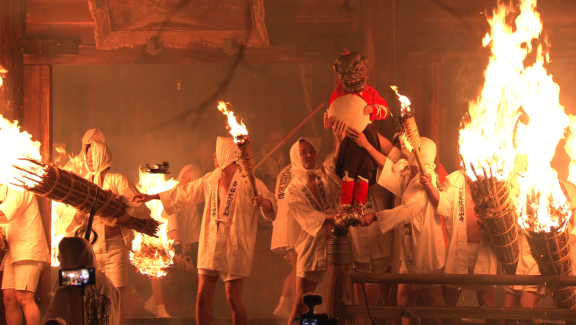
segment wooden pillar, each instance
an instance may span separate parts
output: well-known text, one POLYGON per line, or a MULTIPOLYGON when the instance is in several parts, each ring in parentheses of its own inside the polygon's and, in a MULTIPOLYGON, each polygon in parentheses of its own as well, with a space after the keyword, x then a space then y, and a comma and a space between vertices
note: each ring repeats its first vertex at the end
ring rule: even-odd
MULTIPOLYGON (((41 154, 44 162, 51 162, 52 134, 52 67, 49 65, 24 65, 23 70, 24 79, 23 86, 23 129, 32 135, 32 139, 41 143, 41 154)), ((46 267, 42 272, 36 293, 37 302, 42 311, 47 307, 51 284, 50 275, 50 268, 46 267)), ((49 248, 51 244, 51 200, 37 196, 38 203, 49 248)))
POLYGON ((25 28, 26 0, 0 0, 0 65, 9 72, 2 74, 3 82, 3 86, 0 90, 0 113, 5 117, 11 120, 22 120, 22 109, 23 97, 22 93, 23 83, 23 56, 20 50, 20 41, 24 38, 25 28))
MULTIPOLYGON (((409 22, 407 12, 410 2, 405 0, 389 0, 385 1, 375 0, 363 0, 362 52, 367 57, 369 69, 368 74, 368 84, 374 87, 388 103, 394 115, 399 113, 399 104, 394 93, 390 88, 390 85, 396 85, 400 88, 400 92, 405 92, 407 68, 407 49, 404 35, 409 22)), ((389 118, 385 121, 376 123, 379 132, 384 136, 391 139, 396 129, 393 118, 389 118)))
MULTIPOLYGON (((314 108, 312 102, 312 96, 314 92, 313 88, 312 75, 313 73, 311 64, 299 64, 299 67, 304 96, 306 110, 308 115, 313 112, 314 108)), ((317 121, 315 117, 312 117, 310 121, 312 132, 315 137, 319 136, 317 125, 317 121)))

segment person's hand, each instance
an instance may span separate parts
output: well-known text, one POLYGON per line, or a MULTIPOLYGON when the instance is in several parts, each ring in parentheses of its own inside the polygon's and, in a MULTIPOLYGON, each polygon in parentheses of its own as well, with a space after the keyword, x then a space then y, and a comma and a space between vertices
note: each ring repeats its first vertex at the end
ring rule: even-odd
POLYGON ((334 225, 340 217, 340 214, 338 213, 330 215, 329 214, 326 218, 325 224, 330 224, 334 225))
POLYGON ((76 212, 74 216, 74 221, 78 224, 82 224, 86 219, 87 215, 83 213, 77 212, 76 212))
POLYGON ((420 173, 419 179, 420 183, 425 187, 431 187, 433 186, 432 182, 432 178, 430 174, 425 175, 421 174, 420 173))
POLYGON ((331 129, 333 126, 335 122, 335 117, 334 116, 327 118, 325 121, 325 126, 329 129, 331 129))
POLYGON ((576 243, 576 235, 570 234, 569 237, 569 241, 568 243, 569 245, 574 244, 576 243))
POLYGON ((366 213, 362 219, 361 223, 359 224, 363 227, 366 227, 370 225, 375 221, 376 217, 375 213, 366 213))
POLYGON ((373 105, 368 105, 364 108, 363 113, 365 115, 370 115, 373 111, 373 105))
POLYGON ((132 202, 141 203, 145 203, 155 199, 159 199, 159 195, 158 194, 152 195, 150 195, 142 193, 138 193, 132 198, 132 202))
POLYGON ((257 195, 252 198, 253 204, 253 205, 257 207, 261 207, 264 206, 266 199, 261 195, 257 195))
POLYGON ((338 121, 335 122, 335 124, 333 128, 333 133, 337 141, 340 143, 343 141, 346 135, 346 123, 343 121, 338 120, 338 121))
POLYGON ((362 148, 366 148, 371 145, 370 144, 367 139, 363 132, 361 132, 353 128, 347 128, 345 134, 360 147, 362 148))

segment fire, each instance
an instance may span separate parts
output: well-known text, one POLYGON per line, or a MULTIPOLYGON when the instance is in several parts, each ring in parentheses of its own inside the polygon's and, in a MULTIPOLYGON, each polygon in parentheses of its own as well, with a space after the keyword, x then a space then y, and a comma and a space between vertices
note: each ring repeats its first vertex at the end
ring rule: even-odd
MULTIPOLYGON (((520 216, 519 224, 524 228, 536 232, 544 231, 549 232, 553 228, 563 228, 568 220, 568 205, 558 182, 557 172, 549 165, 555 153, 556 146, 563 137, 566 129, 570 124, 570 120, 559 101, 559 87, 545 68, 550 59, 542 46, 545 41, 541 35, 542 25, 539 14, 536 10, 536 0, 522 0, 519 4, 519 14, 515 20, 515 26, 510 26, 505 19, 517 11, 512 6, 500 3, 488 20, 492 30, 483 38, 483 45, 490 48, 492 53, 485 74, 485 83, 477 99, 469 104, 469 118, 464 124, 460 132, 460 152, 466 162, 471 163, 477 170, 488 169, 495 171, 494 177, 502 181, 512 174, 518 178, 518 209, 520 216), (528 162, 526 168, 519 169, 514 163, 520 159, 524 159, 528 162)), ((469 176, 473 177, 472 172, 468 169, 469 176)))
POLYGON ((398 86, 393 85, 389 88, 393 89, 397 96, 401 104, 401 114, 403 117, 407 114, 409 114, 411 110, 410 108, 411 102, 406 96, 399 94, 398 90, 398 86))
POLYGON ((0 184, 8 185, 17 190, 22 191, 20 187, 11 185, 22 183, 29 185, 34 184, 30 180, 31 175, 21 169, 32 171, 39 175, 43 175, 43 170, 38 166, 23 159, 34 159, 39 161, 43 160, 40 153, 40 142, 36 141, 32 141, 32 136, 25 131, 22 131, 17 121, 10 121, 4 118, 0 114, 0 150, 2 153, 0 156, 0 184), (12 168, 16 166, 19 168, 12 168))
MULTIPOLYGON (((8 71, 1 66, 0 67, 0 74, 6 74, 8 71)), ((0 86, 4 85, 3 84, 3 79, 1 75, 0 77, 0 86)))
POLYGON ((242 142, 247 137, 248 133, 247 129, 243 122, 238 123, 235 116, 234 117, 234 112, 227 109, 227 105, 231 105, 230 104, 219 100, 218 105, 218 110, 228 117, 228 126, 230 133, 234 138, 235 142, 242 142))
MULTIPOLYGON (((145 203, 152 212, 151 217, 162 223, 158 232, 159 238, 156 238, 137 233, 132 245, 132 250, 130 254, 130 259, 132 263, 142 274, 158 278, 166 275, 166 269, 171 265, 174 254, 172 247, 173 241, 168 239, 166 230, 167 224, 167 217, 160 201, 155 200, 145 203)), ((138 185, 139 190, 144 193, 155 194, 172 188, 179 183, 172 179, 165 181, 165 174, 158 174, 146 173, 140 170, 140 181, 138 185)))

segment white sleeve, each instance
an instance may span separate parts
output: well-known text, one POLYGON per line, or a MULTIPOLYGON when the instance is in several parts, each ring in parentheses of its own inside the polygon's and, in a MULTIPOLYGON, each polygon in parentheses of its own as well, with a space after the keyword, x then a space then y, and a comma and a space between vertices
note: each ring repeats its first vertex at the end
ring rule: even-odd
POLYGON ((303 194, 301 190, 297 189, 291 185, 287 190, 287 194, 286 199, 288 203, 290 211, 300 225, 302 229, 312 236, 315 237, 324 224, 327 214, 316 210, 307 203, 307 199, 303 194))
POLYGON ((385 164, 382 168, 377 180, 377 183, 391 192, 398 197, 402 197, 402 184, 404 179, 400 172, 394 171, 394 167, 395 163, 391 160, 387 158, 385 164))
POLYGON ((185 184, 176 186, 169 190, 159 193, 160 199, 167 214, 172 215, 187 208, 197 204, 205 200, 204 193, 204 182, 211 173, 209 173, 200 178, 185 184))
POLYGON ((392 209, 380 211, 376 213, 377 220, 382 232, 385 233, 397 227, 398 226, 412 221, 415 217, 423 212, 423 206, 417 202, 416 202, 405 205, 401 205, 392 209))
POLYGON ((256 186, 260 195, 262 195, 264 199, 267 199, 271 201, 273 209, 273 211, 269 213, 265 213, 263 209, 261 207, 260 209, 262 214, 265 219, 271 221, 275 220, 276 214, 276 213, 278 209, 276 198, 272 192, 270 192, 266 185, 259 179, 256 178, 256 186))
POLYGON ((125 211, 131 216, 138 219, 145 219, 150 218, 151 212, 145 203, 137 203, 132 201, 132 199, 135 195, 140 193, 138 189, 134 185, 126 176, 118 174, 120 177, 117 186, 118 194, 122 196, 127 207, 125 211))

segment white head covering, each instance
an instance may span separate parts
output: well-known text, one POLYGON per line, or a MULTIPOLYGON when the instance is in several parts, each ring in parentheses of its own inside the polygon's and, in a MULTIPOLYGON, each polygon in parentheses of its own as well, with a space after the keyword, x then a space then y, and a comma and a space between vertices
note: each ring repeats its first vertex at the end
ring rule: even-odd
POLYGON ((104 133, 97 128, 93 129, 90 129, 86 131, 82 139, 82 150, 81 155, 85 157, 86 149, 87 146, 90 141, 95 134, 99 134, 100 138, 99 142, 106 143, 104 133))
MULTIPOLYGON (((437 151, 436 146, 434 142, 430 139, 425 137, 421 137, 421 145, 420 149, 421 155, 422 160, 427 170, 435 170, 436 149, 437 151)), ((410 166, 418 166, 417 160, 414 154, 410 154, 408 162, 410 166)))
POLYGON ((237 161, 238 157, 237 152, 238 147, 234 142, 233 138, 227 137, 217 137, 216 148, 216 159, 218 163, 218 167, 214 170, 208 179, 208 183, 213 186, 217 185, 218 182, 222 175, 222 170, 231 164, 237 161))
POLYGON ((88 172, 90 176, 94 176, 94 181, 97 185, 102 186, 102 184, 99 184, 100 180, 100 175, 104 170, 113 166, 113 159, 112 154, 110 150, 106 144, 94 140, 90 140, 86 146, 90 145, 89 149, 92 154, 92 159, 93 167, 94 171, 90 170, 87 161, 85 161, 85 167, 88 172))
POLYGON ((291 183, 299 185, 307 184, 306 183, 308 180, 308 175, 313 174, 320 175, 322 171, 318 164, 312 169, 308 169, 304 168, 303 163, 301 159, 300 152, 300 146, 299 148, 300 141, 305 141, 311 144, 314 148, 317 153, 319 152, 321 145, 321 138, 317 137, 301 137, 294 143, 290 150, 291 168, 292 178, 291 183))
POLYGON ((194 166, 193 164, 189 164, 185 166, 181 169, 181 170, 177 178, 177 181, 180 182, 181 182, 186 172, 191 171, 194 166))

